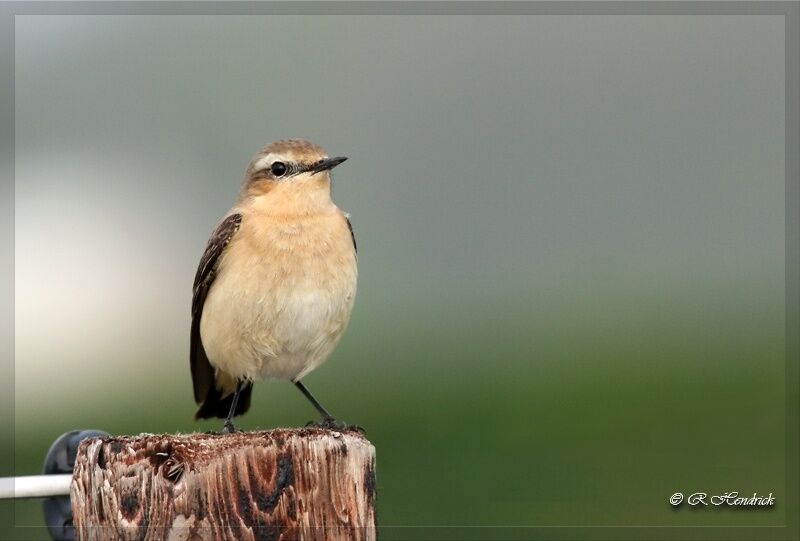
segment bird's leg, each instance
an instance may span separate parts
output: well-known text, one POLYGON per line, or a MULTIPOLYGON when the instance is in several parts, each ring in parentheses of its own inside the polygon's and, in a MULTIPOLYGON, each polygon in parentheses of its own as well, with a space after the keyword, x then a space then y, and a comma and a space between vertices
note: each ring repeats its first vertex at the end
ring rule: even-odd
POLYGON ((323 422, 330 422, 335 423, 335 419, 333 417, 320 403, 300 380, 298 380, 293 382, 301 392, 311 403, 323 417, 323 422))
POLYGON ((313 395, 301 381, 298 380, 293 382, 305 397, 306 397, 322 416, 322 420, 319 422, 310 422, 307 426, 312 425, 330 429, 345 430, 349 430, 350 429, 365 433, 364 429, 357 425, 348 425, 336 420, 313 395))
POLYGON ((223 432, 227 434, 235 433, 236 429, 233 422, 233 418, 235 413, 238 402, 239 396, 243 386, 244 382, 241 381, 237 383, 229 412, 223 426, 223 432))

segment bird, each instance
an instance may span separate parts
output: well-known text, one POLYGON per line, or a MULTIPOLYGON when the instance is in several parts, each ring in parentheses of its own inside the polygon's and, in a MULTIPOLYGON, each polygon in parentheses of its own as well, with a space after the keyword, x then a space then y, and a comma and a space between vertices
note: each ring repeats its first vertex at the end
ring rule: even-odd
POLYGON ((223 433, 235 433, 234 417, 249 411, 253 383, 268 378, 290 380, 323 417, 317 424, 328 428, 342 426, 300 381, 329 358, 349 324, 357 288, 357 246, 349 214, 337 208, 331 197, 331 171, 348 158, 330 157, 323 148, 304 139, 284 139, 267 145, 254 155, 247 168, 237 201, 212 232, 194 278, 191 312, 190 364, 195 402, 199 405, 194 419, 224 418, 223 433))

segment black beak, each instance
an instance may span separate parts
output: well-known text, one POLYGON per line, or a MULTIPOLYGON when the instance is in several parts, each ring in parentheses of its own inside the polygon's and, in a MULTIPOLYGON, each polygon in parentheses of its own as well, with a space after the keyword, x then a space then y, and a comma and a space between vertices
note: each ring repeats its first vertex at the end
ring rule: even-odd
POLYGON ((329 170, 333 168, 342 163, 348 159, 347 157, 335 157, 321 160, 312 166, 309 170, 312 175, 324 171, 329 170))

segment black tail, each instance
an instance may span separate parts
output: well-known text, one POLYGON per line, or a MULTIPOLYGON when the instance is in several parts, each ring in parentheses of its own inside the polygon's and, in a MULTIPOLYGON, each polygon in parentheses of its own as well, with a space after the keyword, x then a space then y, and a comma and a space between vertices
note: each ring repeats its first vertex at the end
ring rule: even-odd
MULTIPOLYGON (((230 410, 234 394, 232 393, 223 398, 220 391, 212 384, 203 402, 195 415, 195 419, 222 418, 226 418, 230 410)), ((253 383, 247 383, 241 390, 234 416, 242 415, 248 411, 250 407, 253 383)))

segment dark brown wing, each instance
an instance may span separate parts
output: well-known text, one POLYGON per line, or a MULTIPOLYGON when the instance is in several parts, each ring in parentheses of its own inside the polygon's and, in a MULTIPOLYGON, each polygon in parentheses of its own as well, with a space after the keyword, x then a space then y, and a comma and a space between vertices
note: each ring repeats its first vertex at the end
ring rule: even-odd
POLYGON ((356 241, 352 224, 349 215, 345 214, 345 219, 351 235, 352 240, 356 254, 357 254, 357 245, 356 241))
POLYGON ((209 362, 200 337, 200 324, 204 304, 209 290, 215 278, 219 259, 221 255, 233 236, 239 229, 243 217, 239 214, 230 214, 217 227, 210 238, 204 253, 200 261, 194 281, 191 313, 192 317, 190 345, 190 363, 193 382, 195 402, 200 403, 205 399, 209 391, 214 385, 214 370, 209 362))

